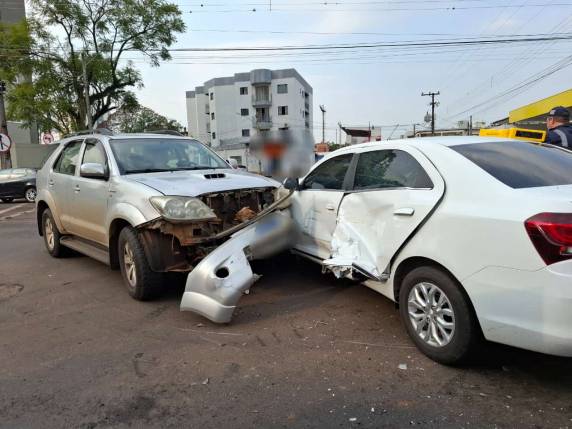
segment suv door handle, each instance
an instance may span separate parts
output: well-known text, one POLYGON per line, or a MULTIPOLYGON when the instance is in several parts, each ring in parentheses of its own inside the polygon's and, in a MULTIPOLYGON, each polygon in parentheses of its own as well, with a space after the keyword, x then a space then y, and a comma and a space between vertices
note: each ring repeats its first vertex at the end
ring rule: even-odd
POLYGON ((76 184, 74 190, 75 194, 76 193, 80 192, 80 186, 76 184))
POLYGON ((401 216, 411 216, 413 215, 415 211, 414 208, 400 208, 394 211, 394 215, 401 216))
POLYGON ((329 203, 327 204, 326 204, 325 208, 330 211, 334 211, 335 209, 335 208, 334 204, 330 203, 329 203))
POLYGON ((48 186, 53 186, 54 185, 54 181, 50 179, 48 182, 48 186))

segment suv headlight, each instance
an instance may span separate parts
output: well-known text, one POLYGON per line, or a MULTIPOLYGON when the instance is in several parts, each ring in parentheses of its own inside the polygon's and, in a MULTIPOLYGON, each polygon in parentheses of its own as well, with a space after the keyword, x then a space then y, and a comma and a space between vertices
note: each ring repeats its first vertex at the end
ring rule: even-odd
POLYGON ((191 197, 169 196, 157 196, 149 198, 151 203, 165 219, 175 221, 194 221, 212 219, 217 217, 213 210, 201 201, 200 199, 191 197))

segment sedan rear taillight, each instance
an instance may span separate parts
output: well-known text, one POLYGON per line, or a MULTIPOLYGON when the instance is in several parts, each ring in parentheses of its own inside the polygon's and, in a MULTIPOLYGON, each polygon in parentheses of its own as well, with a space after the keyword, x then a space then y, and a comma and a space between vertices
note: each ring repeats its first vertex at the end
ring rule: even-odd
POLYGON ((540 213, 530 218, 525 221, 525 227, 530 238, 539 254, 545 262, 548 265, 572 258, 572 213, 540 213))

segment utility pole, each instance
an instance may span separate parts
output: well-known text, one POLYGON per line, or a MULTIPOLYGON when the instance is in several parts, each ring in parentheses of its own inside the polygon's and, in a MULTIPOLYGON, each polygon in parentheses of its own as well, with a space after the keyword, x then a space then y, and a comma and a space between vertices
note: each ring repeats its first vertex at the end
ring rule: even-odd
POLYGON ((326 110, 324 105, 320 105, 319 107, 322 113, 322 143, 325 143, 325 116, 326 110))
MULTIPOLYGON (((0 133, 3 134, 8 135, 8 132, 6 115, 4 99, 4 95, 6 90, 6 84, 4 81, 0 81, 0 133)), ((10 168, 10 151, 0 153, 0 168, 10 168)))
POLYGON ((469 122, 469 127, 468 125, 469 130, 468 131, 468 135, 471 136, 472 134, 473 126, 472 115, 470 115, 469 122))
POLYGON ((87 129, 92 129, 93 123, 91 113, 91 109, 89 99, 89 84, 87 78, 86 62, 85 57, 85 52, 82 55, 82 69, 83 75, 84 93, 85 103, 87 122, 87 129))
POLYGON ((435 92, 430 92, 426 93, 422 92, 421 96, 430 96, 432 100, 430 104, 432 108, 431 121, 431 133, 434 137, 435 133, 435 108, 437 104, 438 106, 438 102, 435 102, 435 96, 441 95, 439 91, 435 92))

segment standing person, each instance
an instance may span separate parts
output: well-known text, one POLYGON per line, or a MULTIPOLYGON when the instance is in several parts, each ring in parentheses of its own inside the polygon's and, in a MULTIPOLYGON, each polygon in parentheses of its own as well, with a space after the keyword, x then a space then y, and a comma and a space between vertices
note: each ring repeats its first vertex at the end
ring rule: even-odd
POLYGON ((560 106, 552 109, 547 116, 547 125, 548 131, 546 141, 547 143, 567 148, 572 149, 572 126, 570 123, 570 112, 564 107, 560 106))

